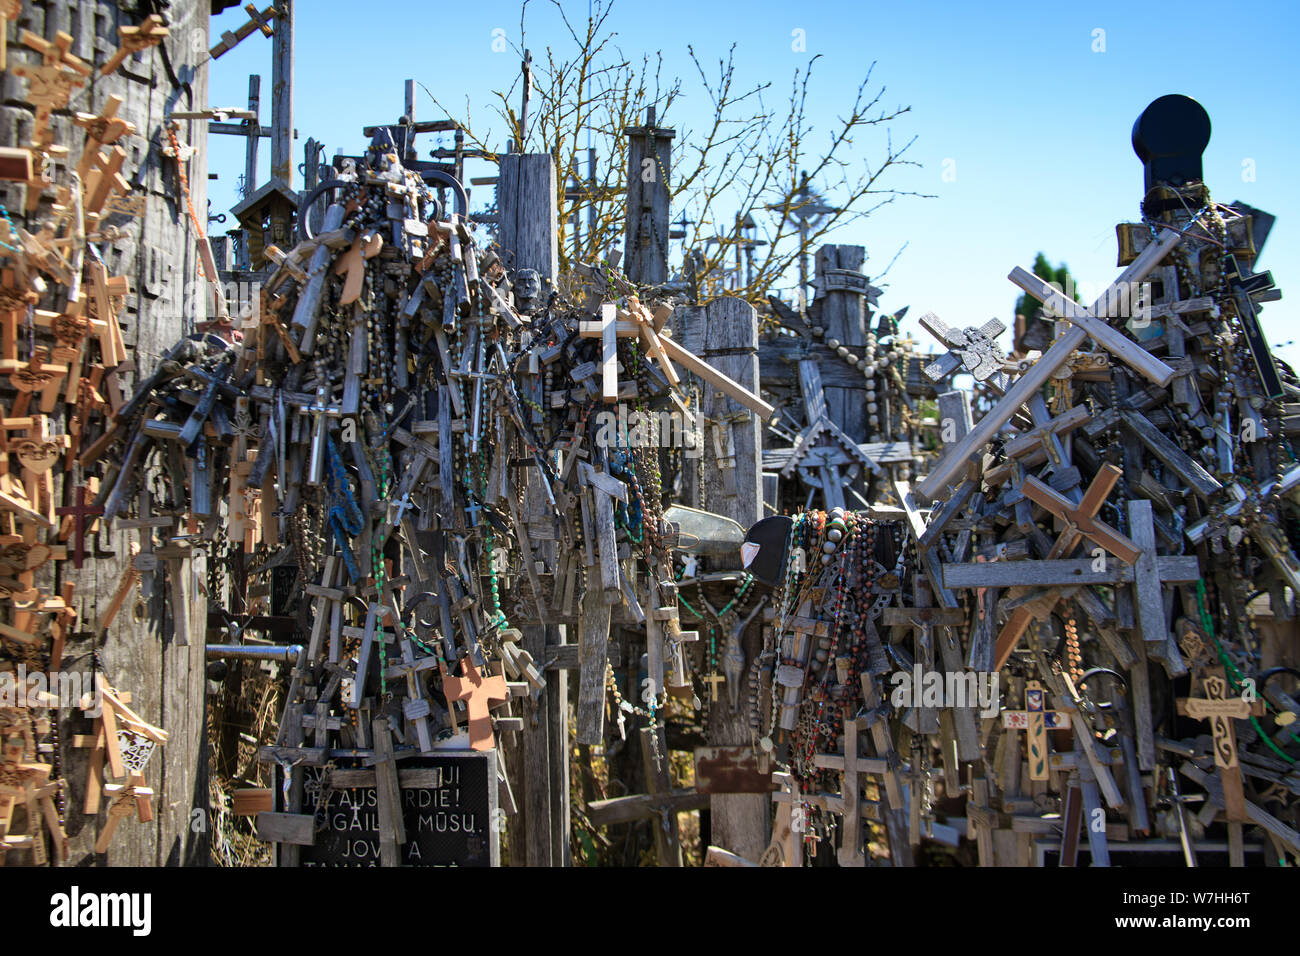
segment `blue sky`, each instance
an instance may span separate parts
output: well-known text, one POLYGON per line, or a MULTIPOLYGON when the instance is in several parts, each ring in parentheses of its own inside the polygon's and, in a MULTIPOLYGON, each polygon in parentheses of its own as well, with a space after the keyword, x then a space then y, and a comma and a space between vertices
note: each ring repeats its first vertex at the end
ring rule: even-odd
MULTIPOLYGON (((1104 284, 1116 276, 1114 224, 1136 219, 1143 188, 1141 166, 1128 143, 1133 122, 1151 99, 1176 91, 1203 103, 1214 126, 1203 169, 1215 199, 1245 201, 1279 217, 1258 267, 1271 269, 1285 297, 1262 311, 1265 332, 1281 356, 1300 366, 1300 328, 1300 192, 1294 175, 1300 150, 1300 4, 1260 0, 1238 10, 1224 4, 1187 0, 1174 8, 1160 3, 796 3, 755 0, 745 3, 620 0, 609 21, 625 54, 663 51, 666 74, 684 77, 686 94, 665 125, 698 126, 705 106, 686 53, 688 42, 707 65, 735 43, 738 80, 748 84, 771 80, 779 101, 796 69, 816 53, 810 111, 816 138, 827 133, 874 59, 874 81, 886 87, 883 106, 912 106, 892 127, 895 145, 917 135, 910 157, 924 166, 899 168, 888 185, 937 197, 900 199, 833 238, 867 247, 866 273, 877 277, 905 242, 909 244, 886 275, 881 307, 935 312, 951 324, 980 324, 993 315, 1009 323, 1018 291, 1004 278, 1014 265, 1029 267, 1040 249, 1083 282, 1104 284), (803 30, 807 52, 791 50, 795 30, 803 30)), ((363 147, 362 126, 395 120, 401 111, 404 78, 416 78, 454 111, 468 102, 477 133, 485 126, 495 89, 507 89, 519 73, 517 54, 491 52, 494 29, 518 39, 520 4, 297 0, 295 163, 308 136, 326 143, 327 156, 363 147)), ((263 123, 270 123, 271 41, 256 34, 210 66, 210 104, 244 106, 249 72, 262 74, 263 123)), ((243 140, 212 135, 208 168, 221 176, 208 186, 214 214, 233 206, 243 165, 243 140)), ((528 43, 536 56, 545 45, 566 46, 555 12, 535 0, 528 7, 528 43)), ((855 145, 855 158, 876 159, 884 142, 871 131, 855 145)), ((247 19, 237 8, 213 19, 213 38, 247 19)), ((418 118, 442 118, 427 94, 418 91, 418 118)), ((571 21, 586 21, 586 1, 564 4, 571 21)), ((262 142, 260 182, 268 176, 269 142, 262 142)), ((503 132, 487 138, 502 147, 503 132)))

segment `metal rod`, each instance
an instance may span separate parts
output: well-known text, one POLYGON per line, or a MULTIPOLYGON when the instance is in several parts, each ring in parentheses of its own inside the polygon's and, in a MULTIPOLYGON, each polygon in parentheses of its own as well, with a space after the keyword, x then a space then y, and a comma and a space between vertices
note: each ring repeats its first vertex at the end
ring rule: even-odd
POLYGON ((207 660, 223 659, 266 660, 295 665, 304 651, 302 644, 284 645, 207 644, 205 648, 205 656, 207 660))

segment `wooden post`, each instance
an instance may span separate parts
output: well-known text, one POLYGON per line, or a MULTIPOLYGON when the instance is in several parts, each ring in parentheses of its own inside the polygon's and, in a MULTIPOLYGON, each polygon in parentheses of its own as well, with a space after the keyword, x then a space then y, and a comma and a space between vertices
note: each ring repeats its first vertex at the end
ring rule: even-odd
MULTIPOLYGON (((147 619, 138 623, 132 613, 116 613, 105 640, 100 632, 120 582, 130 575, 134 532, 118 531, 101 518, 94 559, 78 570, 69 559, 59 566, 61 581, 73 584, 79 623, 66 634, 62 668, 81 671, 88 687, 92 652, 98 649, 104 672, 124 690, 133 691, 132 709, 148 722, 167 731, 169 742, 145 767, 145 785, 156 794, 154 818, 118 828, 99 862, 124 866, 207 864, 211 823, 208 816, 204 724, 204 641, 178 646, 175 633, 204 634, 207 602, 196 593, 189 561, 185 562, 183 603, 175 612, 186 615, 185 628, 175 630, 162 600, 151 601, 147 619)), ((139 177, 135 158, 129 157, 121 173, 134 181, 161 185, 142 193, 146 211, 115 242, 102 244, 107 276, 127 276, 134 293, 118 318, 121 339, 134 353, 134 378, 149 374, 162 354, 184 334, 180 293, 198 279, 194 232, 186 216, 176 214, 179 193, 168 193, 175 181, 173 161, 147 145, 160 134, 167 108, 187 95, 173 85, 171 76, 187 77, 194 103, 207 103, 208 71, 197 68, 205 54, 210 5, 181 0, 166 9, 171 35, 186 41, 167 43, 168 66, 157 49, 77 92, 73 109, 99 114, 114 96, 122 98, 115 115, 139 130, 139 177), (202 45, 188 42, 194 34, 204 38, 202 45)), ((61 30, 73 36, 69 52, 85 61, 104 61, 113 49, 96 52, 96 29, 112 5, 84 0, 69 0, 55 4, 23 3, 21 26, 50 39, 61 30)), ((108 819, 83 816, 80 792, 65 800, 71 864, 94 865, 93 849, 108 819)), ((0 108, 0 146, 27 146, 18 136, 32 129, 32 108, 23 105, 29 81, 11 79, 12 94, 0 108)), ((183 122, 179 138, 199 148, 186 167, 195 209, 206 209, 206 122, 183 122)), ((56 140, 70 150, 61 178, 79 165, 86 133, 68 118, 55 117, 56 140)), ((27 185, 0 182, 0 197, 18 225, 35 226, 21 219, 27 185)), ((63 741, 85 731, 80 712, 71 707, 54 714, 63 741)), ((8 68, 39 63, 40 55, 24 46, 9 44, 8 68)), ((36 572, 44 588, 53 586, 52 568, 36 572)), ((71 783, 81 776, 74 765, 63 772, 71 783)), ((193 559, 200 580, 206 575, 202 558, 193 559)), ((69 500, 59 488, 52 488, 56 500, 69 500)), ((42 198, 31 188, 33 210, 42 198)), ((122 26, 139 23, 123 13, 122 26)), ((54 190, 46 190, 44 202, 54 199, 54 190)), ((128 374, 118 370, 114 387, 128 374)))
MULTIPOLYGON (((535 696, 536 720, 526 711, 522 736, 525 821, 524 850, 529 866, 567 866, 569 861, 568 674, 562 670, 547 672, 547 686, 535 696)), ((501 245, 508 268, 537 270, 545 292, 558 273, 557 194, 555 164, 551 154, 511 154, 501 156, 497 189, 501 245)), ((515 623, 523 633, 523 646, 538 662, 545 659, 548 647, 567 644, 566 627, 520 621, 515 623)), ((536 467, 522 472, 519 480, 527 479, 522 515, 533 514, 546 494, 536 467)), ((547 541, 536 551, 536 557, 554 571, 556 560, 556 543, 547 541)))
POLYGON ((669 231, 671 148, 675 130, 657 128, 655 124, 655 107, 647 107, 645 126, 625 129, 628 138, 628 168, 624 268, 627 275, 633 282, 655 284, 667 281, 667 267, 669 231))
MULTIPOLYGON (((869 313, 865 296, 846 288, 818 293, 821 303, 821 319, 827 341, 832 338, 856 351, 865 346, 869 313)), ((829 418, 856 442, 861 443, 873 437, 869 434, 867 403, 865 399, 866 380, 862 378, 860 387, 827 387, 823 389, 829 418)), ((831 270, 860 270, 865 258, 863 246, 843 245, 825 245, 819 249, 815 262, 815 271, 820 289, 824 289, 827 281, 826 273, 831 270)), ((881 433, 889 426, 890 420, 881 408, 881 433)))
POLYGON ((293 0, 280 0, 273 39, 271 178, 293 189, 293 172, 292 149, 294 130, 293 94, 294 60, 294 19, 293 0))
POLYGON ((548 280, 553 283, 558 273, 558 246, 556 230, 557 200, 556 174, 554 161, 550 154, 511 154, 500 156, 497 192, 500 244, 507 253, 506 262, 507 268, 530 268, 539 272, 545 293, 548 280))
MULTIPOLYGON (((698 501, 699 482, 703 482, 704 507, 748 527, 762 517, 761 421, 756 415, 710 385, 703 383, 702 415, 730 430, 729 446, 734 448, 734 468, 729 479, 713 456, 703 456, 694 472, 689 500, 698 501)), ((753 307, 741 299, 726 297, 711 301, 706 307, 678 309, 676 335, 683 346, 701 356, 712 367, 753 391, 758 392, 757 317, 753 307)), ((764 794, 713 795, 711 803, 712 843, 757 862, 769 844, 770 798, 764 794)), ((723 746, 747 745, 752 741, 743 703, 749 699, 743 680, 737 698, 743 705, 734 711, 725 695, 711 705, 707 734, 709 744, 723 746)), ((747 666, 759 649, 756 641, 741 637, 747 666)), ((758 634, 758 626, 750 628, 750 638, 758 634)))

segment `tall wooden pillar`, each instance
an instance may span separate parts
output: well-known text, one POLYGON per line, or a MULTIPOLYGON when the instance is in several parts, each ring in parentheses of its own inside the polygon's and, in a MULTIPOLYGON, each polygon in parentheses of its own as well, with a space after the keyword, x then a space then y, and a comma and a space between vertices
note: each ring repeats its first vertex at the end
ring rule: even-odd
MULTIPOLYGON (((565 670, 547 671, 547 684, 534 703, 526 703, 522 773, 525 826, 524 851, 529 866, 567 866, 570 858, 568 731, 568 676, 565 670)), ((508 154, 501 157, 497 190, 501 245, 508 268, 532 268, 540 274, 544 296, 558 273, 557 178, 552 155, 546 154, 508 154)), ((565 626, 541 626, 539 609, 533 608, 533 620, 512 622, 523 632, 525 647, 538 662, 546 659, 546 647, 567 643, 565 626)), ((536 468, 519 470, 514 480, 526 482, 523 515, 536 512, 547 497, 536 468)), ((537 554, 553 574, 556 560, 555 542, 543 542, 537 554)), ((512 842, 512 857, 520 850, 512 842)))
POLYGON ((279 181, 287 187, 293 189, 293 156, 294 120, 293 101, 294 66, 294 0, 279 0, 273 38, 271 178, 279 181))
MULTIPOLYGON (((97 857, 92 850, 107 815, 83 816, 89 750, 71 747, 74 734, 89 734, 92 724, 75 707, 58 711, 60 773, 67 782, 65 828, 71 843, 70 865, 156 866, 206 864, 209 851, 206 736, 204 731, 206 602, 194 585, 207 575, 202 555, 184 563, 179 600, 173 603, 160 568, 152 600, 141 621, 132 613, 133 595, 101 640, 99 619, 130 562, 129 546, 135 531, 101 531, 86 538, 93 555, 78 571, 69 560, 40 570, 37 584, 48 591, 72 581, 79 622, 64 648, 62 672, 80 672, 89 687, 96 648, 105 672, 118 689, 132 693, 132 710, 169 733, 168 743, 153 754, 144 774, 154 793, 154 819, 146 824, 129 818, 118 827, 106 855, 97 857), (175 615, 184 615, 188 646, 178 646, 175 615)), ((198 275, 194 231, 184 204, 174 161, 162 155, 164 116, 171 110, 201 110, 207 103, 206 49, 210 6, 198 0, 174 0, 165 10, 172 38, 166 42, 168 65, 157 47, 128 58, 121 68, 105 78, 97 70, 50 121, 56 143, 69 146, 70 155, 54 164, 53 179, 62 185, 79 160, 86 133, 72 123, 71 111, 99 113, 111 94, 124 98, 118 115, 136 125, 137 133, 120 142, 128 155, 122 171, 146 200, 142 215, 110 217, 122 232, 119 240, 98 244, 110 276, 129 276, 133 291, 119 317, 133 372, 118 370, 123 392, 129 397, 135 382, 152 371, 159 357, 191 327, 195 316, 189 294, 198 275)), ((40 63, 40 56, 17 41, 23 28, 51 41, 60 30, 74 37, 69 52, 87 62, 103 64, 119 46, 117 27, 140 23, 136 5, 99 0, 24 0, 19 18, 8 23, 8 71, 2 74, 4 106, 0 106, 0 145, 21 146, 29 143, 34 123, 27 80, 13 75, 15 65, 40 63)), ((199 149, 186 165, 193 204, 201 217, 206 209, 206 123, 183 122, 178 137, 199 149)), ((3 181, 0 197, 16 223, 22 223, 27 186, 3 181)), ((52 189, 31 221, 49 212, 52 189)), ((14 395, 5 382, 0 400, 8 408, 14 395)))
MULTIPOLYGON (((818 250, 815 265, 821 321, 825 329, 825 341, 833 338, 856 351, 866 343, 869 314, 866 297, 859 292, 844 288, 844 283, 835 281, 837 273, 842 271, 859 272, 866 257, 863 246, 843 245, 825 245, 818 250)), ((839 426, 855 441, 860 443, 875 439, 869 426, 866 396, 866 379, 860 379, 860 385, 852 387, 825 387, 824 392, 828 414, 833 422, 839 426)), ((880 414, 880 422, 886 422, 886 415, 880 414)), ((877 392, 883 396, 886 390, 881 387, 877 392)))
MULTIPOLYGON (((703 438, 706 451, 692 471, 690 503, 700 501, 697 482, 702 482, 704 509, 735 519, 744 528, 762 518, 761 422, 756 415, 707 383, 703 383, 701 407, 706 424, 703 438), (723 449, 734 449, 734 486, 726 479, 714 453, 713 427, 725 430, 717 437, 723 449)), ((703 357, 708 364, 754 392, 759 390, 757 313, 751 305, 740 298, 723 297, 703 307, 678 309, 674 319, 684 347, 703 357)), ((771 802, 767 794, 714 795, 711 800, 711 843, 756 862, 769 843, 771 802)), ((748 666, 761 649, 761 618, 756 618, 742 637, 746 667, 737 698, 740 710, 732 711, 726 692, 711 704, 707 733, 710 744, 722 746, 749 745, 751 738, 746 709, 748 697, 748 666)))
POLYGON ((666 282, 669 234, 671 146, 675 130, 655 127, 655 107, 647 107, 645 126, 628 128, 628 170, 625 239, 624 272, 634 282, 655 285, 666 282))

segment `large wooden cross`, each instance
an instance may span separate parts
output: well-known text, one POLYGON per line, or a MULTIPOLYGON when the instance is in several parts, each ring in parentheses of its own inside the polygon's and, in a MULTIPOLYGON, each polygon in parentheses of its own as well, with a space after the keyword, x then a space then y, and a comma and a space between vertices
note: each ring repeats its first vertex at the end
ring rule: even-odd
MULTIPOLYGON (((1175 371, 1098 319, 1091 319, 1092 312, 1075 310, 1071 312, 1073 324, 1006 392, 1002 400, 974 426, 962 441, 951 447, 917 488, 919 494, 930 500, 937 500, 963 469, 965 465, 1016 413, 1019 408, 1040 391, 1053 375, 1091 335, 1101 344, 1127 362, 1140 364, 1148 372, 1156 373, 1159 384, 1164 385, 1173 377, 1175 371), (1115 336, 1119 336, 1124 346, 1116 344, 1115 336)), ((1094 305, 1093 312, 1113 299, 1116 290, 1141 281, 1181 240, 1181 234, 1171 229, 1166 229, 1159 240, 1148 245, 1094 305)))

